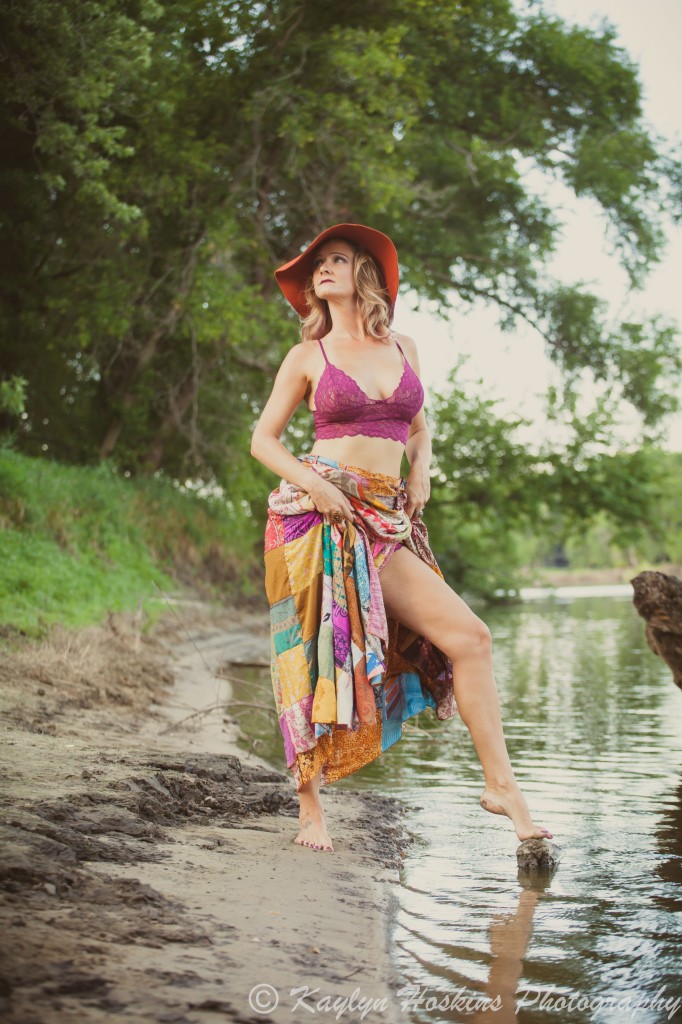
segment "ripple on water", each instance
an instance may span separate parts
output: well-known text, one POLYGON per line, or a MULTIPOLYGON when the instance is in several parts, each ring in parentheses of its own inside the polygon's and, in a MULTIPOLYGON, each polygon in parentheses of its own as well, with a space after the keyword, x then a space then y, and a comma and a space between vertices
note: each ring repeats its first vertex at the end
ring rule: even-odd
MULTIPOLYGON (((447 745, 449 768, 443 771, 443 752, 430 737, 418 749, 406 750, 408 770, 400 776, 402 798, 421 806, 411 814, 412 828, 422 836, 403 871, 402 909, 396 923, 397 961, 403 977, 437 993, 456 993, 461 985, 473 994, 506 990, 507 1007, 516 1000, 520 1021, 588 1021, 597 1000, 639 999, 638 1022, 652 1023, 666 1018, 665 998, 682 997, 679 914, 682 890, 682 784, 679 767, 682 754, 682 706, 667 668, 646 650, 641 625, 627 603, 590 601, 594 620, 581 608, 551 609, 542 623, 535 605, 528 631, 523 609, 513 611, 506 621, 497 671, 505 717, 505 729, 515 769, 536 819, 550 826, 563 850, 561 865, 546 886, 526 887, 516 876, 514 858, 516 839, 504 820, 483 821, 476 805, 481 777, 464 736, 447 745), (429 788, 422 787, 422 773, 408 767, 429 754, 432 743, 439 756, 439 771, 429 773, 429 788), (573 1009, 566 1016, 539 998, 573 998, 573 1009), (648 1005, 662 989, 661 1006, 648 1005)), ((625 1003, 619 1009, 604 1005, 597 1019, 621 1024, 625 1003)), ((414 1021, 434 1019, 416 1007, 410 1013, 414 1021)), ((444 1020, 470 1020, 476 1015, 445 1015, 444 1020)))
MULTIPOLYGON (((458 717, 443 723, 424 712, 384 756, 340 786, 377 788, 395 794, 411 808, 406 822, 416 837, 404 865, 394 936, 397 973, 403 984, 414 983, 438 993, 504 994, 506 1010, 484 1017, 452 1010, 432 1012, 414 1006, 409 1017, 419 1024, 441 1020, 505 1024, 514 1018, 514 1001, 522 1024, 581 1024, 592 1019, 590 1008, 565 1010, 546 999, 604 999, 640 999, 641 1006, 634 1018, 605 1005, 595 1019, 601 1024, 661 1024, 670 1008, 646 1005, 663 988, 663 999, 681 995, 680 922, 682 902, 682 698, 666 666, 647 649, 642 623, 627 600, 591 597, 493 609, 486 617, 495 638, 496 668, 507 741, 515 769, 536 821, 549 826, 563 850, 560 866, 549 882, 532 886, 517 877, 515 854, 518 841, 507 820, 480 809, 481 772, 466 728, 458 717)), ((267 725, 261 733, 281 768, 281 737, 267 725)), ((269 693, 269 677, 261 676, 264 700, 269 693)))

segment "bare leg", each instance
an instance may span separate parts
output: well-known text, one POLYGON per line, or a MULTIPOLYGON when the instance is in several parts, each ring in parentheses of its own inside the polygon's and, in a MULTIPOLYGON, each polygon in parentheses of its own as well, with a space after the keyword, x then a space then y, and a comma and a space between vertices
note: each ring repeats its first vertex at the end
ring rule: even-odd
POLYGON ((300 807, 299 811, 300 831, 294 842, 317 850, 333 852, 332 841, 327 829, 324 817, 324 813, 319 794, 320 786, 320 772, 298 791, 300 807))
POLYGON ((504 738, 498 694, 492 666, 492 644, 489 630, 456 593, 413 552, 401 546, 393 555, 379 574, 387 612, 405 625, 430 639, 452 660, 454 671, 454 692, 460 715, 469 730, 483 770, 485 785, 480 801, 485 810, 510 817, 519 839, 553 837, 548 830, 534 824, 525 800, 514 777, 504 738))

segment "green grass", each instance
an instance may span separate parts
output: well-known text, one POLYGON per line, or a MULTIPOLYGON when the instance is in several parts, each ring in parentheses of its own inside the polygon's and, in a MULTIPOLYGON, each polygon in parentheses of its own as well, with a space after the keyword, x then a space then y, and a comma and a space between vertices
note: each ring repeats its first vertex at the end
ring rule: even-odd
POLYGON ((200 497, 177 487, 168 480, 153 478, 125 479, 106 464, 90 467, 62 465, 47 459, 37 459, 0 449, 0 623, 39 636, 53 621, 76 627, 102 620, 108 611, 144 607, 153 622, 163 606, 163 593, 189 587, 200 590, 205 596, 230 602, 258 593, 255 550, 258 543, 257 526, 234 514, 225 501, 200 497))

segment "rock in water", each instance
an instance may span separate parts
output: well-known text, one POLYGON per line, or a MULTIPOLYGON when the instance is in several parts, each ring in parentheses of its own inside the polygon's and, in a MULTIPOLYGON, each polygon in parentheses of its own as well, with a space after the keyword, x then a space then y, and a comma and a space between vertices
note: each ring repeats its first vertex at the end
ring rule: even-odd
POLYGON ((560 857, 560 851, 557 845, 545 839, 531 838, 522 842, 517 849, 516 853, 519 870, 527 872, 539 871, 550 872, 554 870, 558 864, 560 857))

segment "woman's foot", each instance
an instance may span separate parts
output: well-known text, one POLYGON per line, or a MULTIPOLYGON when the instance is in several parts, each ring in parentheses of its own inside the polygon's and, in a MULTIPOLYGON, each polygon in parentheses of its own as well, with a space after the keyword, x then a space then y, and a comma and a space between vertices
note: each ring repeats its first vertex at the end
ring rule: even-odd
POLYGON ((553 834, 545 828, 535 825, 531 818, 527 803, 516 782, 500 786, 486 786, 480 800, 481 807, 492 813, 505 815, 510 818, 516 831, 518 838, 522 841, 532 838, 541 838, 553 839, 553 834))
POLYGON ((314 808, 302 807, 299 814, 300 828, 299 833, 294 840, 295 843, 320 851, 333 852, 332 841, 325 823, 322 806, 314 808))

